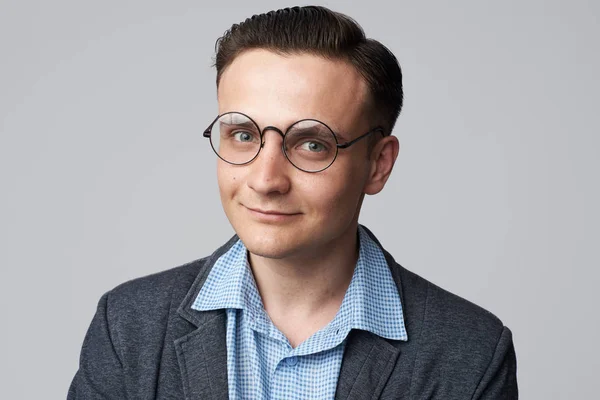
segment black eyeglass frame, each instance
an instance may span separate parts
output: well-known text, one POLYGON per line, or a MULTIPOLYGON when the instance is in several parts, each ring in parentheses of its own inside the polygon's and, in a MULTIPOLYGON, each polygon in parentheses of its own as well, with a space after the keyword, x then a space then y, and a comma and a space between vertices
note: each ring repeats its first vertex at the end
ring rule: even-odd
POLYGON ((320 172, 330 167, 336 160, 340 149, 346 149, 364 138, 375 132, 379 132, 385 136, 383 127, 378 126, 361 135, 353 140, 342 143, 338 143, 338 138, 334 131, 326 124, 320 120, 308 118, 299 120, 290 125, 284 132, 275 126, 267 126, 261 130, 258 124, 246 114, 240 112, 230 111, 217 116, 204 131, 202 136, 209 139, 214 153, 222 160, 232 165, 245 165, 250 163, 255 160, 258 156, 265 143, 263 139, 266 131, 272 130, 280 134, 283 140, 281 148, 283 153, 286 158, 295 168, 308 173, 315 173, 320 172), (336 143, 336 152, 331 162, 323 168, 318 170, 306 170, 299 167, 291 161, 285 149, 285 137, 291 128, 299 123, 306 121, 311 121, 319 123, 325 126, 332 134, 336 143), (227 160, 220 156, 218 152, 215 148, 212 141, 211 132, 214 124, 222 117, 229 114, 239 114, 245 117, 255 125, 258 130, 260 137, 260 146, 255 156, 247 162, 239 163, 235 163, 227 160))

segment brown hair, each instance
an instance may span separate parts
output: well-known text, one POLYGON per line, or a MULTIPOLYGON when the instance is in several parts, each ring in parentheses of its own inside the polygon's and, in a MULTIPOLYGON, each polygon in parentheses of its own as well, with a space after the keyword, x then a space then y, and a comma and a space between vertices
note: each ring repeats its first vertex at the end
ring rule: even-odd
POLYGON ((252 49, 266 49, 280 54, 307 53, 348 62, 355 67, 364 78, 368 85, 370 93, 370 105, 377 119, 383 124, 386 134, 390 134, 400 113, 403 102, 402 74, 398 61, 389 49, 376 40, 366 38, 363 30, 357 22, 345 15, 320 6, 286 8, 253 16, 238 24, 234 24, 216 43, 215 66, 217 70, 217 87, 224 71, 241 52, 252 49))

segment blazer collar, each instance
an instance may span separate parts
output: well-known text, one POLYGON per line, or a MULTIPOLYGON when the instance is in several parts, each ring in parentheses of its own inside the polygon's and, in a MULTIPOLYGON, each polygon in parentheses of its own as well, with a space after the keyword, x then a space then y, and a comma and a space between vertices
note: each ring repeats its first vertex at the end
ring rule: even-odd
MULTIPOLYGON (((183 383, 184 391, 186 399, 228 399, 226 328, 226 310, 196 311, 192 306, 210 271, 217 259, 239 240, 236 234, 229 241, 210 256, 202 266, 195 280, 177 311, 180 316, 195 326, 197 329, 174 341, 183 383)), ((335 398, 348 400, 364 398, 365 393, 369 393, 369 397, 378 399, 399 359, 400 353, 398 341, 387 340, 369 332, 354 330, 348 337, 337 386, 335 398)), ((382 248, 398 289, 403 309, 405 306, 398 269, 394 268, 395 260, 382 248)), ((381 249, 381 244, 366 227, 366 231, 381 249)))
POLYGON ((400 350, 389 341, 370 332, 356 330, 351 332, 347 340, 346 347, 338 380, 335 398, 337 400, 357 400, 364 399, 368 393, 368 398, 378 399, 395 367, 400 355, 400 350))

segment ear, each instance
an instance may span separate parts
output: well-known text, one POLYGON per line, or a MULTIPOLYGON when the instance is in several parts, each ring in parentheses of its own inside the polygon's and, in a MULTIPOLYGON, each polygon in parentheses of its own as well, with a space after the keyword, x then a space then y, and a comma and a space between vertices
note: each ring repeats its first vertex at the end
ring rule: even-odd
POLYGON ((384 187, 391 173, 399 152, 399 142, 396 136, 386 136, 378 141, 372 150, 370 159, 371 167, 370 173, 364 189, 364 193, 371 195, 379 193, 384 187))

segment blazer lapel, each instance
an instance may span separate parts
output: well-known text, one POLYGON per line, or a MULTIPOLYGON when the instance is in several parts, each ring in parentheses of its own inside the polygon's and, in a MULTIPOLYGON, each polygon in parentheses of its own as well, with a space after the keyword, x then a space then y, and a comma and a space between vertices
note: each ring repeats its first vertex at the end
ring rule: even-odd
POLYGON ((201 399, 228 399, 227 363, 226 334, 226 313, 222 310, 200 312, 202 321, 199 328, 175 341, 175 346, 183 383, 185 398, 190 400, 201 399))
POLYGON ((378 399, 399 358, 400 350, 386 340, 369 332, 356 330, 351 332, 347 342, 338 382, 335 398, 337 400, 355 400, 369 398, 378 399))
POLYGON ((185 397, 186 400, 207 399, 228 399, 227 360, 226 329, 226 313, 224 309, 208 311, 199 311, 192 309, 192 305, 217 259, 223 254, 239 239, 235 235, 223 246, 216 251, 205 263, 177 311, 180 316, 198 328, 174 341, 181 374, 185 397))

